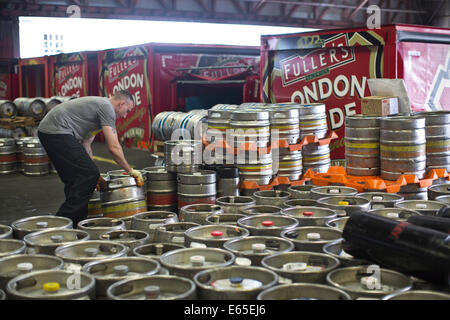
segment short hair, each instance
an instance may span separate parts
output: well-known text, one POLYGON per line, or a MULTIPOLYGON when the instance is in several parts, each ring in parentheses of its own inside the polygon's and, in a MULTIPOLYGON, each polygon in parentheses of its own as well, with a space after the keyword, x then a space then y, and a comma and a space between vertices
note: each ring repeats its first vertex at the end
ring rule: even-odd
POLYGON ((129 99, 132 102, 134 102, 133 97, 129 91, 127 90, 122 90, 118 91, 113 95, 114 99, 119 100, 125 100, 129 99))

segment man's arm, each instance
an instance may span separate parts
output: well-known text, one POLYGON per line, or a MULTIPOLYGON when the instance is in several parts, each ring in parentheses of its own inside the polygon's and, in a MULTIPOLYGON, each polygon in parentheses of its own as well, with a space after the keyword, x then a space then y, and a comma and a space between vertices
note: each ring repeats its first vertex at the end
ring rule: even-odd
POLYGON ((126 160, 124 156, 123 150, 119 142, 117 134, 116 129, 109 126, 102 126, 102 130, 104 134, 108 150, 111 153, 114 160, 118 165, 128 172, 130 172, 132 169, 126 160))
POLYGON ((82 144, 88 154, 89 155, 92 160, 93 158, 93 153, 91 147, 91 145, 92 143, 95 138, 95 136, 91 136, 93 137, 83 140, 82 144))

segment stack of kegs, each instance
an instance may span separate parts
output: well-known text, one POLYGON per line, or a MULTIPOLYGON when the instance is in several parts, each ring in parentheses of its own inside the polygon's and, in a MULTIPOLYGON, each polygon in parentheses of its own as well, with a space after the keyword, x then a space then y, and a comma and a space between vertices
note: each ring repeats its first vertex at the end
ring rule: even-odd
POLYGON ((193 110, 187 113, 181 112, 175 112, 171 111, 159 113, 154 119, 152 125, 152 129, 155 139, 163 141, 183 139, 184 140, 190 140, 194 139, 201 140, 207 128, 207 110, 197 109, 198 110, 193 110))
POLYGON ((36 119, 41 119, 45 116, 46 110, 46 105, 42 98, 31 98, 22 97, 14 99, 14 103, 18 108, 18 115, 32 117, 36 119))

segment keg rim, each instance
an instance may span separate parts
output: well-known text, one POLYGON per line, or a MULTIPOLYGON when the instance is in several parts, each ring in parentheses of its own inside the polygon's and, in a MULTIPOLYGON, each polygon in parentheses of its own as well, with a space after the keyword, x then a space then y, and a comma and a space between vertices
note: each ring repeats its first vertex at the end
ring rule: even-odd
POLYGON ((264 296, 268 294, 272 294, 284 289, 290 289, 290 288, 294 289, 299 288, 299 289, 306 288, 313 288, 322 289, 334 292, 339 294, 339 300, 352 300, 349 294, 342 290, 325 284, 311 283, 293 283, 289 284, 279 284, 265 290, 258 294, 256 300, 272 300, 274 299, 265 299, 264 296))
MULTIPOLYGON (((320 271, 320 273, 325 273, 329 274, 331 270, 338 268, 340 265, 340 261, 336 258, 327 254, 317 252, 305 251, 292 251, 290 252, 279 253, 272 255, 268 256, 262 259, 261 263, 263 267, 272 270, 276 270, 281 271, 281 269, 268 264, 271 259, 276 259, 281 256, 307 256, 319 257, 334 262, 330 266, 320 271)), ((292 270, 288 273, 307 274, 313 274, 318 273, 318 271, 298 271, 292 270)))
MULTIPOLYGON (((288 248, 278 252, 277 253, 289 252, 294 250, 295 248, 294 244, 289 240, 281 238, 282 237, 270 236, 257 235, 253 236, 248 236, 244 238, 238 239, 233 239, 229 240, 223 244, 223 248, 233 253, 237 256, 242 252, 237 250, 237 249, 229 247, 231 246, 238 242, 238 243, 248 241, 248 242, 257 241, 260 239, 263 240, 272 240, 280 243, 280 242, 288 245, 288 248)), ((263 253, 254 252, 253 251, 251 255, 260 256, 264 256, 271 255, 274 253, 261 252, 263 253)), ((256 243, 261 243, 259 242, 253 242, 256 243)))
POLYGON ((23 240, 27 245, 31 247, 35 246, 44 247, 50 247, 59 246, 70 243, 81 241, 85 241, 90 240, 90 236, 88 232, 84 230, 76 229, 57 229, 52 228, 48 229, 37 231, 30 233, 24 236, 23 240), (43 244, 36 242, 33 241, 42 236, 46 236, 47 234, 62 233, 69 233, 80 234, 84 236, 82 239, 59 243, 47 243, 43 244))

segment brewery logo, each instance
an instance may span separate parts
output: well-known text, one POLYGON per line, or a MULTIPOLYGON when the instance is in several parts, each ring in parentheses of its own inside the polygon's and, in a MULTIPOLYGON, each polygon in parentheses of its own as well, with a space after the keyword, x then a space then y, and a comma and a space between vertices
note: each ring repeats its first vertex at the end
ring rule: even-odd
POLYGON ((437 71, 430 90, 429 95, 426 101, 427 101, 431 110, 441 110, 445 108, 441 104, 441 99, 443 95, 446 88, 449 90, 450 88, 450 49, 447 55, 446 66, 440 65, 437 71))

